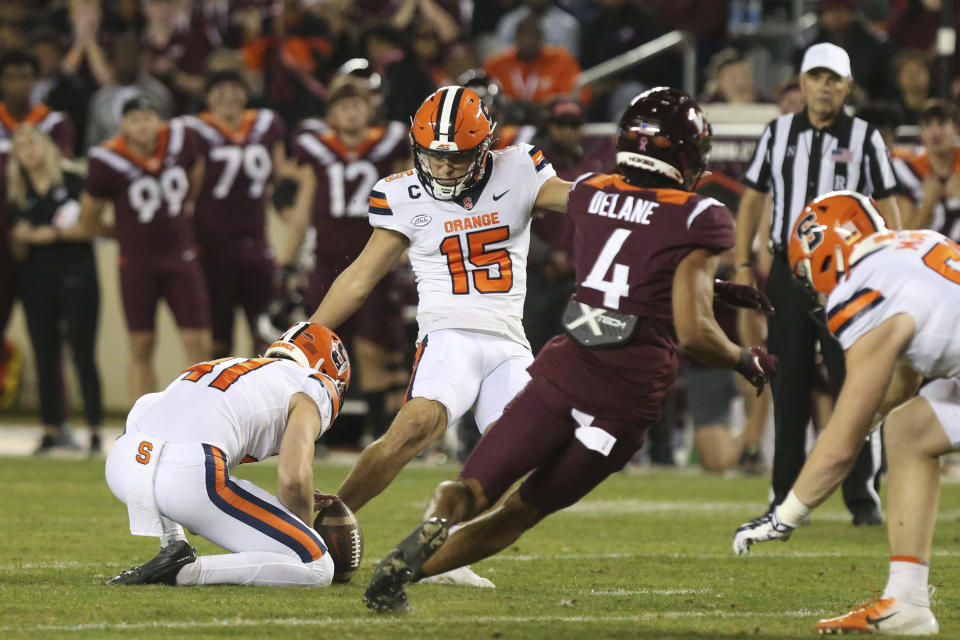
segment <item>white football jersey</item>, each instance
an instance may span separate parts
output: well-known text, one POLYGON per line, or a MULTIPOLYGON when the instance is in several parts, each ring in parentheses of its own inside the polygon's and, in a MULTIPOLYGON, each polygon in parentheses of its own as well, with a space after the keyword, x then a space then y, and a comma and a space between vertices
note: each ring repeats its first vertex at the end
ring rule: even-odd
POLYGON ((557 173, 538 149, 527 143, 490 152, 487 180, 478 193, 467 193, 461 202, 436 200, 424 190, 415 172, 411 170, 379 180, 370 193, 370 225, 400 232, 410 240, 408 255, 417 280, 419 299, 418 311, 419 341, 429 332, 439 329, 463 329, 480 331, 508 338, 529 347, 521 324, 526 290, 526 270, 531 213, 541 186, 557 173))
POLYGON ((266 358, 250 359, 236 357, 197 364, 186 370, 163 391, 142 396, 135 404, 127 417, 127 431, 149 434, 169 442, 200 442, 216 446, 226 454, 231 469, 242 461, 261 460, 277 453, 285 430, 291 397, 297 393, 305 393, 315 401, 322 420, 322 432, 330 427, 333 406, 327 387, 316 372, 286 359, 266 358))
POLYGON ((960 247, 939 233, 931 231, 899 231, 892 244, 866 256, 852 268, 847 276, 830 294, 827 307, 828 324, 845 350, 851 347, 860 337, 892 316, 904 312, 915 321, 915 334, 904 355, 916 371, 929 378, 960 377, 960 247))

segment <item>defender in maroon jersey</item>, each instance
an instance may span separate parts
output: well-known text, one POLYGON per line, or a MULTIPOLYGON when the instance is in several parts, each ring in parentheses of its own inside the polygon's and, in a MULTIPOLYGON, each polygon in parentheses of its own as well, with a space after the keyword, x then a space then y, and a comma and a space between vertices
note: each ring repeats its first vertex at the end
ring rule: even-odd
POLYGON ((134 398, 155 390, 155 378, 152 365, 155 339, 154 323, 157 304, 161 297, 165 299, 179 325, 187 359, 191 363, 210 359, 209 304, 205 282, 197 258, 193 227, 189 214, 196 187, 202 179, 202 162, 198 161, 196 136, 180 119, 164 123, 159 119, 153 99, 147 96, 138 96, 125 102, 122 108, 121 134, 88 151, 88 172, 78 225, 63 231, 66 237, 89 237, 95 234, 116 235, 120 250, 120 280, 122 300, 131 342, 131 392, 134 398), (103 225, 102 216, 108 202, 113 204, 115 227, 109 230, 103 225))
POLYGON ((198 153, 205 161, 204 179, 196 199, 194 221, 202 266, 209 290, 214 357, 224 357, 232 352, 234 313, 236 307, 243 308, 258 354, 267 347, 254 330, 257 317, 263 312, 274 295, 275 259, 266 237, 266 203, 278 169, 285 165, 284 139, 285 126, 277 114, 269 109, 246 109, 248 96, 245 81, 238 72, 221 71, 209 76, 206 85, 206 99, 209 110, 185 119, 186 124, 197 133, 198 153))
POLYGON ((372 609, 405 609, 405 583, 454 569, 497 553, 546 516, 579 500, 609 475, 621 469, 642 445, 648 428, 661 411, 666 393, 675 381, 679 348, 706 364, 737 369, 761 389, 775 369, 775 359, 760 349, 745 350, 728 340, 713 316, 714 280, 719 254, 735 245, 734 223, 730 212, 721 202, 690 193, 703 171, 710 145, 710 128, 700 108, 689 96, 675 89, 655 88, 636 97, 620 119, 617 146, 618 175, 589 174, 571 188, 567 210, 575 226, 574 254, 577 288, 564 316, 566 333, 549 341, 528 370, 533 377, 476 446, 457 480, 440 484, 427 510, 427 519, 379 564, 363 599, 372 609), (459 528, 444 545, 448 525, 472 519, 497 502, 512 484, 530 473, 519 487, 491 512, 459 528))
MULTIPOLYGON (((289 214, 289 236, 280 263, 291 266, 311 222, 316 234, 314 261, 303 306, 308 309, 316 308, 335 278, 360 254, 372 232, 367 220, 370 190, 379 179, 410 166, 407 125, 391 121, 385 126, 372 126, 374 111, 367 82, 352 76, 341 76, 331 83, 328 95, 328 110, 325 122, 306 120, 293 139, 291 154, 297 163, 298 192, 296 201, 289 214)), ((376 286, 360 309, 337 329, 354 358, 358 383, 370 408, 369 429, 376 436, 388 426, 384 407, 386 390, 405 380, 393 380, 387 366, 389 361, 398 359, 405 338, 397 296, 405 281, 396 273, 391 273, 376 286)))

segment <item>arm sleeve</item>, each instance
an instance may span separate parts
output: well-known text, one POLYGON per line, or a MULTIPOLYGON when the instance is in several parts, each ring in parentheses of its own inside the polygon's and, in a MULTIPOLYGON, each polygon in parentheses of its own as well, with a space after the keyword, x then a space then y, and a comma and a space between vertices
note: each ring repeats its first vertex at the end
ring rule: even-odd
MULTIPOLYGON (((88 170, 85 185, 85 190, 92 196, 99 199, 111 199, 114 194, 113 185, 118 182, 113 174, 114 172, 104 163, 98 159, 91 153, 88 157, 88 170)), ((95 154, 96 147, 92 150, 95 154)))
POLYGON ((772 121, 764 130, 758 142, 744 176, 742 182, 752 189, 765 193, 769 191, 771 168, 770 147, 777 121, 772 121))
POLYGON ((715 253, 719 253, 734 247, 736 239, 734 221, 730 210, 720 202, 712 198, 703 198, 696 202, 688 215, 686 224, 689 237, 689 244, 707 249, 715 253))
POLYGON ((898 187, 896 177, 890 159, 890 154, 877 128, 873 128, 867 139, 864 155, 864 160, 866 164, 866 171, 869 181, 873 188, 870 195, 875 199, 881 199, 896 193, 898 187))

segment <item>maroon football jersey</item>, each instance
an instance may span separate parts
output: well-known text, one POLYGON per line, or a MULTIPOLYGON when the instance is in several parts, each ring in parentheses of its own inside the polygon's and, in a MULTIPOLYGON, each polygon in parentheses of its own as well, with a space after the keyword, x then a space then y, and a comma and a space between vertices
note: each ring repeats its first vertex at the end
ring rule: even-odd
POLYGON ((30 124, 39 131, 50 136, 54 143, 65 157, 72 158, 74 153, 75 130, 73 124, 68 115, 62 112, 51 110, 49 106, 42 103, 37 103, 23 120, 18 120, 11 115, 4 104, 0 102, 0 154, 9 153, 11 145, 11 137, 14 130, 22 124, 30 124))
POLYGON ((121 135, 91 149, 88 153, 88 174, 85 188, 89 195, 113 202, 117 234, 122 258, 129 261, 149 260, 154 257, 194 252, 194 237, 192 223, 182 210, 190 188, 188 174, 198 157, 195 135, 181 120, 175 119, 163 127, 158 135, 157 147, 153 156, 145 158, 133 152, 121 135))
POLYGON ((364 142, 356 149, 346 149, 333 129, 318 127, 303 127, 294 140, 292 156, 301 164, 308 163, 313 167, 317 180, 314 200, 313 223, 317 231, 318 242, 316 256, 317 272, 327 284, 357 257, 370 236, 371 228, 367 221, 370 190, 379 179, 395 172, 397 162, 409 156, 406 126, 398 122, 390 122, 386 127, 371 127, 364 142))
POLYGON ((535 376, 543 376, 569 394, 578 409, 600 418, 633 417, 647 422, 658 417, 665 396, 674 383, 677 367, 677 343, 672 314, 672 285, 677 266, 691 251, 701 248, 718 254, 734 246, 736 236, 731 212, 719 201, 681 190, 640 188, 627 184, 619 175, 594 174, 576 184, 569 194, 567 213, 575 225, 574 258, 577 286, 573 299, 588 305, 639 316, 637 335, 624 347, 605 349, 585 349, 564 334, 546 345, 528 371, 535 376))
POLYGON ((273 153, 276 143, 284 141, 285 126, 275 112, 267 109, 245 111, 241 125, 233 131, 208 111, 185 119, 187 125, 197 133, 198 153, 205 158, 204 180, 197 198, 195 212, 195 223, 200 241, 205 245, 209 242, 230 243, 241 241, 246 238, 265 239, 265 217, 267 186, 274 176, 273 153))

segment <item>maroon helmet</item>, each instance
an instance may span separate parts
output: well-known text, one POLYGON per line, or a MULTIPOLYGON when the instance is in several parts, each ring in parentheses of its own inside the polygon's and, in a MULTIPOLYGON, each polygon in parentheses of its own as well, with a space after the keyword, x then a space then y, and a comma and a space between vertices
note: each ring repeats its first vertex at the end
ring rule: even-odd
POLYGON ((638 169, 662 174, 680 183, 687 189, 692 189, 705 168, 710 147, 711 127, 700 107, 692 98, 681 90, 665 87, 656 87, 636 96, 620 118, 616 143, 616 163, 622 169, 638 169))

